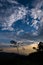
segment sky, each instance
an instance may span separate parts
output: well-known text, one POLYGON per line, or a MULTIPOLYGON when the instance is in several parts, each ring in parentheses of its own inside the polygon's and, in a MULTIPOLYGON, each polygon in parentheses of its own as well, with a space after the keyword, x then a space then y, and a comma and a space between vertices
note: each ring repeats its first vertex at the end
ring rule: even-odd
POLYGON ((0 0, 0 43, 8 43, 11 41, 9 40, 23 41, 43 41, 43 0, 0 0))

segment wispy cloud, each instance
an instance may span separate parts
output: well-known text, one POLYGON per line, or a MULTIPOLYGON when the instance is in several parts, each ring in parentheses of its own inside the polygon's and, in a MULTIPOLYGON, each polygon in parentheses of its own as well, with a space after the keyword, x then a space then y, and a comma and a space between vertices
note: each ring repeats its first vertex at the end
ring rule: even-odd
MULTIPOLYGON (((24 39, 31 39, 32 40, 37 38, 38 39, 43 38, 43 10, 41 8, 43 5, 43 0, 36 0, 34 4, 32 4, 36 6, 35 7, 30 9, 29 11, 28 6, 25 7, 24 5, 20 4, 15 0, 7 0, 10 4, 9 7, 6 8, 6 10, 2 8, 1 10, 0 8, 0 27, 3 27, 1 28, 0 29, 3 30, 8 30, 11 32, 7 34, 6 32, 6 35, 5 35, 4 33, 2 37, 3 37, 4 39, 4 35, 6 36, 5 38, 9 38, 12 39, 17 38, 18 35, 19 39, 21 38, 24 39), (26 25, 28 28, 27 28, 28 32, 27 30, 28 33, 25 32, 25 33, 24 32, 24 29, 27 27, 24 27, 24 28, 19 30, 19 28, 16 32, 16 34, 14 38, 14 33, 10 33, 15 30, 12 25, 16 23, 15 22, 19 21, 17 20, 22 20, 22 23, 26 23, 23 25, 27 24, 26 25), (23 33, 24 33, 24 34, 20 37, 20 35, 19 37, 20 33, 23 33), (11 3, 17 4, 15 6, 11 3), (32 19, 30 22, 30 18, 32 19), (36 1, 37 1, 37 2, 36 3, 36 1), (10 5, 11 5, 11 6, 10 7, 10 5), (29 27, 30 27, 31 28, 29 28, 29 27), (30 31, 30 32, 29 33, 29 31, 30 31), (29 17, 29 16, 30 16, 30 17, 29 17)), ((0 7, 3 7, 3 4, 0 4, 0 7)), ((4 6, 6 6, 5 3, 4 6)), ((5 0, 3 0, 5 1, 7 1, 5 0)))
POLYGON ((15 0, 7 0, 8 2, 16 4, 20 4, 15 0))
POLYGON ((17 30, 17 35, 21 35, 19 34, 24 32, 24 30, 22 29, 18 31, 17 30))
MULTIPOLYGON (((38 8, 37 9, 37 4, 36 7, 32 9, 31 10, 31 17, 33 18, 32 23, 31 27, 32 26, 37 30, 34 32, 38 32, 37 33, 38 36, 40 33, 40 31, 43 26, 43 12, 40 8, 42 7, 38 8)), ((36 34, 36 33, 33 32, 33 34, 36 34)), ((39 6, 42 4, 39 2, 40 5, 39 6)))
MULTIPOLYGON (((25 7, 22 5, 18 6, 14 6, 16 7, 12 6, 14 7, 9 9, 8 10, 10 12, 11 12, 10 9, 12 10, 12 13, 8 14, 7 10, 5 12, 4 13, 9 15, 10 16, 6 16, 6 14, 4 18, 4 14, 3 16, 2 14, 3 18, 4 23, 3 21, 2 26, 4 24, 3 28, 1 29, 4 30, 15 30, 12 28, 12 24, 17 21, 24 18, 27 13, 26 7, 25 7), (7 13, 6 13, 6 12, 7 12, 7 13)), ((0 18, 1 19, 2 19, 2 17, 0 18)), ((1 21, 2 21, 2 20, 1 20, 1 21)))
POLYGON ((42 5, 43 7, 43 0, 38 0, 37 2, 36 9, 40 9, 41 7, 42 5))

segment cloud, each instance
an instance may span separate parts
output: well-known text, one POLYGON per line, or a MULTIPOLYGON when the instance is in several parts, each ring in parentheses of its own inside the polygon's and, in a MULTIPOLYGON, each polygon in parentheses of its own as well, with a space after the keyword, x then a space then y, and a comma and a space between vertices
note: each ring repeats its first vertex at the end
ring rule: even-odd
POLYGON ((39 21, 35 20, 32 20, 32 25, 30 26, 33 26, 37 31, 39 27, 38 26, 39 21))
POLYGON ((41 28, 43 28, 43 11, 40 9, 33 8, 32 10, 31 8, 31 14, 30 14, 33 19, 32 20, 31 28, 32 27, 37 31, 34 31, 38 33, 37 34, 33 32, 32 33, 37 35, 41 34, 40 33, 41 28))
POLYGON ((27 22, 27 25, 29 25, 29 22, 27 22))
POLYGON ((33 8, 35 9, 31 9, 31 14, 32 18, 37 19, 37 17, 40 21, 40 19, 43 15, 43 11, 40 9, 39 9, 33 8))
POLYGON ((6 28, 7 27, 0 29, 2 30, 7 30, 12 31, 15 30, 11 27, 8 27, 6 28))
POLYGON ((34 8, 39 9, 43 6, 43 0, 36 0, 31 3, 31 4, 34 8), (34 3, 34 4, 33 5, 33 3, 34 3))
MULTIPOLYGON (((39 1, 39 0, 37 0, 37 2, 33 4, 36 6, 34 8, 31 8, 30 10, 29 9, 27 9, 28 7, 23 6, 25 5, 19 4, 17 1, 14 0, 7 0, 10 3, 10 5, 8 5, 4 3, 4 4, 0 4, 0 7, 2 7, 2 9, 0 9, 0 27, 2 27, 1 30, 8 30, 11 31, 10 33, 7 34, 6 32, 6 37, 5 38, 7 38, 8 35, 8 38, 11 38, 11 39, 17 38, 20 39, 21 38, 21 39, 31 39, 31 40, 36 40, 36 39, 38 40, 38 39, 42 39, 43 38, 43 10, 41 8, 43 4, 42 3, 43 3, 43 0, 41 0, 39 1), (20 30, 18 29, 16 35, 14 33, 11 33, 13 31, 15 30, 12 26, 15 22, 19 20, 24 20, 22 22, 28 24, 26 25, 28 28, 26 29, 29 30, 27 31, 28 33, 26 33, 26 30, 25 33, 25 34, 23 29, 25 29, 26 27, 24 27, 23 29, 20 29, 20 30), (19 37, 20 33, 24 33, 23 35, 20 36, 19 37), (3 8, 5 5, 6 9, 3 8), (30 21, 30 19, 33 19, 30 21), (12 3, 14 3, 12 4, 12 3), (27 26, 27 25, 29 25, 27 26), (31 31, 29 32, 29 31, 31 31), (14 4, 14 5, 13 4, 14 4), (15 6, 14 5, 15 5, 15 6), (29 27, 28 26, 29 26, 29 27), (19 31, 18 31, 19 30, 19 31), (14 37, 15 36, 15 37, 14 37)), ((4 0, 3 2, 6 1, 6 0, 4 0)), ((3 38, 4 38, 4 35, 3 38)), ((25 24, 24 24, 25 25, 25 24)), ((4 34, 5 35, 5 34, 4 34)))
POLYGON ((40 9, 41 7, 42 5, 43 7, 43 0, 38 0, 37 2, 36 9, 40 9))
POLYGON ((22 29, 18 31, 17 30, 17 35, 21 35, 19 34, 24 32, 24 30, 22 29))
POLYGON ((36 31, 32 30, 32 36, 38 36, 38 31, 34 30, 36 31))
MULTIPOLYGON (((3 21, 6 21, 2 23, 2 27, 3 29, 1 30, 14 30, 14 28, 12 28, 13 23, 21 19, 25 20, 23 22, 25 21, 26 23, 27 21, 27 26, 29 24, 28 20, 29 22, 28 18, 29 20, 28 16, 26 20, 25 19, 26 15, 30 15, 26 13, 30 13, 29 12, 29 10, 25 9, 27 8, 22 5, 19 6, 15 6, 14 8, 14 6, 10 8, 6 8, 8 9, 4 12, 4 14, 5 12, 5 17, 3 17, 3 21), (8 13, 10 15, 6 16, 8 13)), ((30 14, 33 19, 37 19, 38 17, 39 21, 43 15, 43 11, 41 9, 37 9, 35 8, 37 7, 33 8, 30 10, 31 12, 31 14, 30 14)), ((17 2, 19 4, 17 1, 13 0, 10 1, 10 0, 7 2, 15 2, 15 4, 17 2)), ((37 27, 34 22, 34 28, 35 26, 37 30, 38 29, 38 25, 37 27)), ((16 4, 16 5, 17 5, 18 4, 16 4)), ((1 18, 2 18, 2 17, 1 16, 1 18)), ((2 20, 1 19, 1 21, 2 21, 2 20)))
POLYGON ((23 7, 18 7, 18 9, 13 12, 15 13, 11 14, 11 16, 7 17, 9 18, 5 20, 8 22, 8 27, 11 27, 13 23, 21 19, 23 19, 27 12, 25 8, 23 7))
MULTIPOLYGON (((3 18, 0 16, 0 19, 1 19, 0 22, 2 21, 3 22, 2 25, 5 25, 5 26, 3 26, 3 29, 2 30, 15 30, 13 28, 11 28, 14 22, 18 21, 18 20, 23 19, 27 13, 28 11, 26 10, 26 7, 24 7, 23 5, 20 5, 20 6, 14 6, 9 9, 9 8, 6 9, 6 11, 4 11, 4 15, 2 15, 3 16, 3 18), (5 15, 5 16, 4 16, 5 15), (2 20, 3 19, 3 20, 2 20), (3 21, 4 21, 4 22, 3 21)), ((15 1, 14 1, 15 2, 15 1)), ((2 12, 1 12, 2 13, 2 12)))
POLYGON ((15 0, 7 0, 8 2, 16 4, 20 4, 15 0))

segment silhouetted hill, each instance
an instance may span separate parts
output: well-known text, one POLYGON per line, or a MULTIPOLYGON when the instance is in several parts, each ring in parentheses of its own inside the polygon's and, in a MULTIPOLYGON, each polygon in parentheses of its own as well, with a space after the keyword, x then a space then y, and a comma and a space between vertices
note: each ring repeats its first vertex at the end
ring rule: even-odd
POLYGON ((2 64, 3 62, 4 65, 7 64, 20 65, 43 65, 43 52, 39 52, 31 53, 30 55, 26 56, 16 54, 10 53, 0 52, 0 64, 2 64))

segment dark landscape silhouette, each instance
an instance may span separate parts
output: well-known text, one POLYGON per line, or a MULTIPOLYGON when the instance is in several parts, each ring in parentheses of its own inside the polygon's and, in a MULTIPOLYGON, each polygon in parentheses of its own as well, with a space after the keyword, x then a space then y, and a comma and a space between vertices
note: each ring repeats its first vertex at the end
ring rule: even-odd
POLYGON ((42 52, 37 51, 39 52, 31 53, 31 54, 27 56, 16 54, 10 53, 0 52, 0 63, 8 64, 21 65, 32 65, 30 64, 35 65, 43 65, 43 52, 41 51, 42 52))
POLYGON ((38 44, 38 49, 35 48, 35 47, 33 49, 36 49, 38 51, 30 54, 26 56, 25 55, 20 55, 15 53, 6 53, 6 52, 0 52, 0 64, 13 64, 13 65, 43 65, 43 51, 42 51, 43 50, 43 46, 42 43, 40 43, 38 44), (41 45, 39 46, 39 45, 41 45), (41 48, 40 48, 41 47, 41 48), (41 50, 42 49, 42 50, 41 50))

